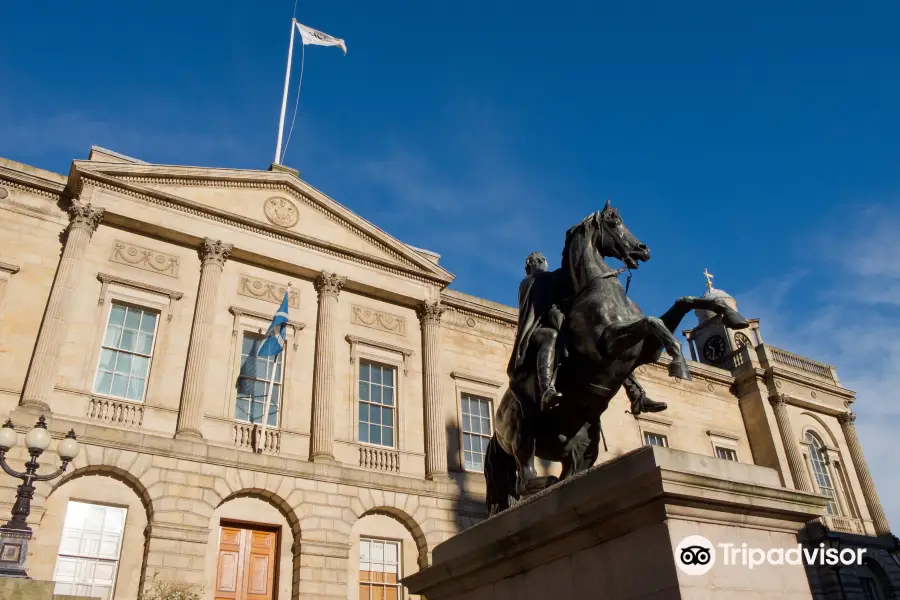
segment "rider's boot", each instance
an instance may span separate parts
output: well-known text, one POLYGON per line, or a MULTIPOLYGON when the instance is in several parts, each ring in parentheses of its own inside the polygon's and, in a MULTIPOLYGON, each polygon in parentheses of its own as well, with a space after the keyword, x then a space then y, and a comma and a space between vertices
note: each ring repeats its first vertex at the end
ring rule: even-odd
POLYGON ((667 404, 664 402, 658 402, 648 398, 643 388, 637 382, 633 376, 629 376, 623 384, 627 395, 631 403, 631 413, 635 416, 645 412, 651 413, 660 412, 667 409, 667 404))
POLYGON ((562 395, 555 388, 553 379, 553 375, 555 364, 555 343, 548 343, 541 347, 538 352, 537 359, 537 377, 539 390, 541 397, 541 411, 546 410, 556 405, 562 399, 562 395))

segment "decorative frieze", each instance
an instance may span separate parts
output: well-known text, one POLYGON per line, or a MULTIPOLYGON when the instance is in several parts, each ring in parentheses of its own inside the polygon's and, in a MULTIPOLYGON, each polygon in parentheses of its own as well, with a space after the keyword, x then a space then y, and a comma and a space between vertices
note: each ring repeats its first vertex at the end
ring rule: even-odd
POLYGON ((140 269, 176 278, 179 274, 180 261, 178 257, 129 243, 116 240, 110 261, 134 267, 140 269))
POLYGON ((352 323, 402 336, 406 336, 406 321, 404 317, 391 314, 383 311, 372 309, 357 305, 351 305, 351 321, 352 323))
MULTIPOLYGON (((239 282, 238 290, 238 294, 248 297, 280 305, 287 290, 287 286, 283 285, 261 278, 248 275, 242 275, 239 282)), ((288 298, 288 303, 291 308, 299 308, 299 290, 291 289, 288 298)))
POLYGON ((516 324, 472 313, 451 307, 444 314, 441 321, 442 326, 465 332, 476 332, 481 335, 503 342, 511 342, 515 340, 516 332, 516 324))

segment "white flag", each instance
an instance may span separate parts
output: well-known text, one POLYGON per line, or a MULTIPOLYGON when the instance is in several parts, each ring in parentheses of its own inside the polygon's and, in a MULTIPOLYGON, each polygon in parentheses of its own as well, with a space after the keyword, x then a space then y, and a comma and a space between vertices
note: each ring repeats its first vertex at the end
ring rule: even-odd
POLYGON ((343 52, 346 56, 347 50, 344 39, 339 39, 309 27, 296 22, 297 27, 301 35, 303 43, 307 44, 327 46, 336 46, 342 49, 343 52))

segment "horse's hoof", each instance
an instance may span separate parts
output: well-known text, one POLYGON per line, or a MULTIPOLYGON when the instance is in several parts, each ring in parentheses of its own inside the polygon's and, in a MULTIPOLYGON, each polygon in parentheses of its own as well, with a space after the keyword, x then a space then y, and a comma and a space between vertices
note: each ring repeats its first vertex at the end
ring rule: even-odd
POLYGON ((687 381, 691 381, 692 377, 685 361, 674 361, 670 363, 668 370, 670 376, 687 381))
POLYGON ((733 310, 729 308, 723 315, 722 319, 725 326, 732 329, 744 329, 750 326, 749 321, 733 310))

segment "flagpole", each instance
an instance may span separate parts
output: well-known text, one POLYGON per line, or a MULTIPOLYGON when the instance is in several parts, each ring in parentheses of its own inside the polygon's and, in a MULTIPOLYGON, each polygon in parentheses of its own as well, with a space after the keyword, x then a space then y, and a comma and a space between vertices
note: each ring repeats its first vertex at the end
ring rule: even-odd
POLYGON ((296 27, 296 19, 292 18, 291 23, 291 30, 290 43, 287 64, 279 124, 277 143, 274 160, 274 164, 280 164, 283 131, 289 88, 293 48, 294 44, 296 27))

